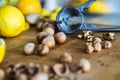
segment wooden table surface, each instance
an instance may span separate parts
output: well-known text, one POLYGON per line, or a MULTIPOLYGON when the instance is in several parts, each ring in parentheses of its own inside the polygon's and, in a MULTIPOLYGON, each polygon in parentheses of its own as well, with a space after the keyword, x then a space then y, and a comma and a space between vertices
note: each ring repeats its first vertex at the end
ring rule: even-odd
MULTIPOLYGON (((80 33, 78 32, 67 36, 67 40, 65 44, 61 45, 59 45, 57 44, 55 48, 50 50, 50 53, 46 56, 39 56, 38 54, 34 54, 29 56, 25 56, 23 53, 23 48, 25 44, 29 42, 33 42, 37 45, 38 44, 36 38, 36 34, 39 32, 34 28, 36 27, 31 27, 31 29, 27 31, 24 32, 18 36, 13 38, 5 38, 5 40, 7 44, 7 49, 5 58, 2 64, 0 64, 0 68, 2 68, 6 70, 8 65, 11 64, 21 63, 25 63, 27 64, 31 62, 33 62, 42 65, 46 64, 51 65, 58 63, 59 57, 63 52, 67 52, 71 54, 73 58, 73 62, 72 64, 76 63, 82 58, 86 58, 90 60, 92 67, 90 73, 84 74, 80 77, 84 76, 84 79, 81 80, 120 80, 120 34, 118 31, 115 36, 115 39, 112 41, 113 45, 111 49, 103 49, 103 50, 99 52, 95 52, 91 54, 86 54, 84 50, 85 50, 85 46, 86 42, 83 40, 78 39, 77 36, 80 33)), ((97 36, 101 36, 103 34, 101 33, 97 33, 96 31, 95 35, 97 36)))

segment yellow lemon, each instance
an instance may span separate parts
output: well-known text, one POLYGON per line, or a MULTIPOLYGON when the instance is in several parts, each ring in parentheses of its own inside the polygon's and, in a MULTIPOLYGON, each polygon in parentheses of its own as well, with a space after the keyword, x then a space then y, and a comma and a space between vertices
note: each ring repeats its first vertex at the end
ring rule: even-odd
POLYGON ((93 13, 106 14, 110 13, 112 9, 110 5, 101 1, 97 0, 99 1, 95 1, 90 7, 89 9, 88 7, 88 12, 93 13))
POLYGON ((28 22, 25 22, 25 24, 22 31, 25 31, 30 29, 30 26, 28 22))
POLYGON ((19 8, 22 12, 24 15, 37 13, 40 14, 41 9, 41 5, 39 1, 40 0, 19 0, 17 4, 17 8, 19 8))
POLYGON ((1 38, 0 39, 0 64, 3 60, 5 55, 6 47, 5 41, 1 38))
POLYGON ((2 7, 0 10, 0 36, 9 37, 13 37, 19 35, 22 31, 23 28, 25 24, 25 19, 21 11, 15 7, 11 6, 4 6, 6 7, 2 7))
POLYGON ((56 20, 56 17, 58 13, 62 8, 63 7, 57 7, 57 8, 53 10, 50 16, 51 21, 52 20, 56 20))
POLYGON ((40 16, 44 18, 48 18, 50 15, 50 11, 46 10, 48 9, 43 8, 40 14, 40 16))

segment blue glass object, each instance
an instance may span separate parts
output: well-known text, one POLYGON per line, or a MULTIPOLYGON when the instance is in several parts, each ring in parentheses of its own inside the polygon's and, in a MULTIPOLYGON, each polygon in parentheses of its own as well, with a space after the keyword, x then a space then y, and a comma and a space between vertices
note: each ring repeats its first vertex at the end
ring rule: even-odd
POLYGON ((118 28, 101 28, 97 27, 94 25, 85 25, 84 20, 84 16, 82 12, 83 12, 85 8, 89 8, 90 6, 95 0, 90 0, 85 3, 76 8, 70 7, 66 7, 62 8, 60 12, 58 14, 56 18, 57 26, 59 30, 65 33, 70 34, 75 32, 79 30, 85 30, 100 31, 98 32, 103 31, 101 32, 106 31, 111 31, 109 32, 116 31, 120 31, 120 27, 118 28))

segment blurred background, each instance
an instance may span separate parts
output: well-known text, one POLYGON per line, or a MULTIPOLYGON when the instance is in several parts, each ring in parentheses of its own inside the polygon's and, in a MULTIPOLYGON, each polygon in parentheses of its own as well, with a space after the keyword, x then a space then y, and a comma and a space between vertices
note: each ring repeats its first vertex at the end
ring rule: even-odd
MULTIPOLYGON (((120 9, 119 11, 120 4, 119 6, 120 0, 96 0, 92 5, 90 8, 85 11, 85 21, 88 23, 100 24, 111 25, 120 26, 120 21, 119 23, 120 19, 120 9)), ((54 10, 56 7, 63 6, 61 7, 66 6, 71 6, 76 7, 82 4, 87 1, 89 0, 39 0, 42 2, 42 6, 50 11, 54 10)))
MULTIPOLYGON (((111 25, 120 26, 120 12, 119 7, 120 7, 119 3, 120 5, 120 0, 96 0, 91 6, 89 9, 85 10, 84 14, 85 16, 85 22, 88 23, 100 24, 111 25)), ((43 17, 48 18, 49 14, 50 16, 49 18, 53 20, 57 19, 56 18, 57 13, 59 12, 62 7, 67 6, 71 6, 76 7, 86 2, 87 1, 89 0, 39 0, 42 6, 42 11, 40 15, 43 17)), ((6 5, 6 4, 8 5, 11 4, 9 5, 14 5, 20 0, 0 0, 0 7, 6 5)))

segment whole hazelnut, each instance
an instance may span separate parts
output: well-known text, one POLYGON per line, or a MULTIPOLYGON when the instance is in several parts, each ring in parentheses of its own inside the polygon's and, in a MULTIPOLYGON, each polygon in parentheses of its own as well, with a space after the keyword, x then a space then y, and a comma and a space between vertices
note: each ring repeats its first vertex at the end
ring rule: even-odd
POLYGON ((36 23, 36 27, 38 30, 42 30, 42 25, 47 21, 45 19, 41 19, 39 18, 36 23))
POLYGON ((26 55, 30 55, 34 53, 35 48, 35 44, 33 43, 27 43, 26 45, 25 43, 24 50, 24 54, 26 55))
POLYGON ((42 30, 47 27, 49 27, 49 23, 48 22, 44 22, 46 23, 43 23, 42 28, 42 30))
POLYGON ((4 70, 0 69, 0 80, 4 80, 5 76, 5 74, 4 70))
POLYGON ((37 49, 37 53, 40 55, 45 55, 49 53, 49 49, 48 46, 44 45, 45 44, 40 44, 37 49))
POLYGON ((49 35, 42 40, 42 44, 44 44, 50 48, 50 49, 55 47, 55 41, 53 36, 51 35, 49 35))
POLYGON ((97 42, 98 43, 94 43, 93 48, 94 46, 94 51, 98 52, 102 50, 102 46, 101 43, 97 42))
POLYGON ((47 27, 42 30, 42 31, 46 32, 51 35, 54 35, 55 31, 52 27, 47 27))
POLYGON ((94 45, 96 43, 101 43, 102 41, 99 37, 95 37, 94 41, 94 45))
POLYGON ((108 49, 112 47, 112 43, 110 41, 106 41, 103 43, 103 47, 106 49, 108 49))
POLYGON ((62 54, 60 58, 60 61, 64 63, 71 63, 72 61, 72 56, 69 54, 65 52, 65 53, 62 54))
POLYGON ((94 49, 92 45, 92 43, 86 43, 87 48, 86 46, 86 52, 90 54, 91 53, 95 50, 94 49))
POLYGON ((54 37, 56 42, 60 44, 61 44, 65 43, 66 39, 66 35, 62 32, 57 32, 59 33, 56 33, 54 37))
POLYGON ((86 73, 90 71, 91 67, 91 65, 88 59, 84 58, 80 59, 80 60, 78 64, 78 70, 81 69, 82 69, 82 71, 86 73))
POLYGON ((41 41, 49 34, 46 32, 40 32, 36 35, 38 36, 36 37, 39 43, 41 43, 41 41))

